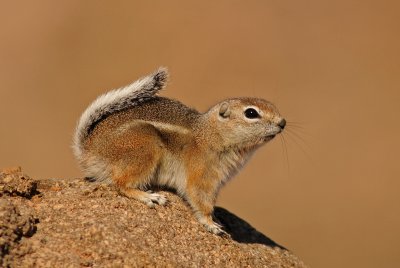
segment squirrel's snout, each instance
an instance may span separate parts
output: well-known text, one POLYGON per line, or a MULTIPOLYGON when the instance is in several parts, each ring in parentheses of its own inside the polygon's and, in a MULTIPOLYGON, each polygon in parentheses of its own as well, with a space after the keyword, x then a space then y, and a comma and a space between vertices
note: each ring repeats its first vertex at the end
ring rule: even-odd
POLYGON ((286 120, 283 118, 278 124, 278 125, 281 129, 282 130, 285 128, 286 124, 286 120))

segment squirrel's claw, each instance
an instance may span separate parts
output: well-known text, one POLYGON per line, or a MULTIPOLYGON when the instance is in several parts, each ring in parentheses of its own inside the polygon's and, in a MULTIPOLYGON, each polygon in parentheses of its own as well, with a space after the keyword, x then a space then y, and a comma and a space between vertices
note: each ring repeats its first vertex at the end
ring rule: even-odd
POLYGON ((223 226, 217 223, 213 222, 211 223, 205 223, 203 224, 207 230, 208 231, 214 234, 219 235, 227 235, 227 234, 223 229, 222 230, 223 226))

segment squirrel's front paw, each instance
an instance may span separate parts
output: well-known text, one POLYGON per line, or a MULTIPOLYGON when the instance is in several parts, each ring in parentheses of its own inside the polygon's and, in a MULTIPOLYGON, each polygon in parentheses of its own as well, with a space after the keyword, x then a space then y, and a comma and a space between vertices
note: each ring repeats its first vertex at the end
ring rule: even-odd
POLYGON ((215 223, 209 224, 204 225, 207 230, 212 233, 218 235, 225 233, 226 233, 222 228, 222 226, 214 222, 215 223))
POLYGON ((208 231, 214 234, 219 235, 225 235, 227 234, 223 229, 222 230, 223 226, 211 220, 200 220, 200 221, 206 229, 208 231))

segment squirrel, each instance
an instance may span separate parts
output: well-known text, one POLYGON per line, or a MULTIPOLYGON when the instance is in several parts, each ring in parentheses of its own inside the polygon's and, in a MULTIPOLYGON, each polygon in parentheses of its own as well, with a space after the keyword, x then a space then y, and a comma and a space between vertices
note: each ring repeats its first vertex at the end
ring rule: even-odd
POLYGON ((210 232, 216 234, 225 234, 222 225, 213 221, 213 211, 220 188, 241 169, 256 149, 272 139, 285 128, 286 122, 273 104, 263 99, 246 97, 227 99, 213 106, 206 113, 201 113, 175 100, 155 95, 165 87, 168 79, 168 72, 166 68, 159 68, 156 72, 140 79, 125 87, 113 90, 98 97, 84 112, 79 119, 73 140, 73 151, 86 177, 98 181, 113 183, 121 195, 141 201, 150 207, 155 207, 155 204, 164 205, 167 201, 163 195, 149 191, 151 186, 156 186, 172 188, 187 201, 199 222, 210 232))

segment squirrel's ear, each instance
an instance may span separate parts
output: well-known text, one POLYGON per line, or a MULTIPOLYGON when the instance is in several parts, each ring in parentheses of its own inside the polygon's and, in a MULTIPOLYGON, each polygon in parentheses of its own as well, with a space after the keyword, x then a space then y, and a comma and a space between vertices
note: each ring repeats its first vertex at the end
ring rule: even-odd
POLYGON ((219 111, 219 115, 224 118, 225 118, 229 117, 230 113, 229 104, 226 102, 225 102, 221 104, 219 111))

